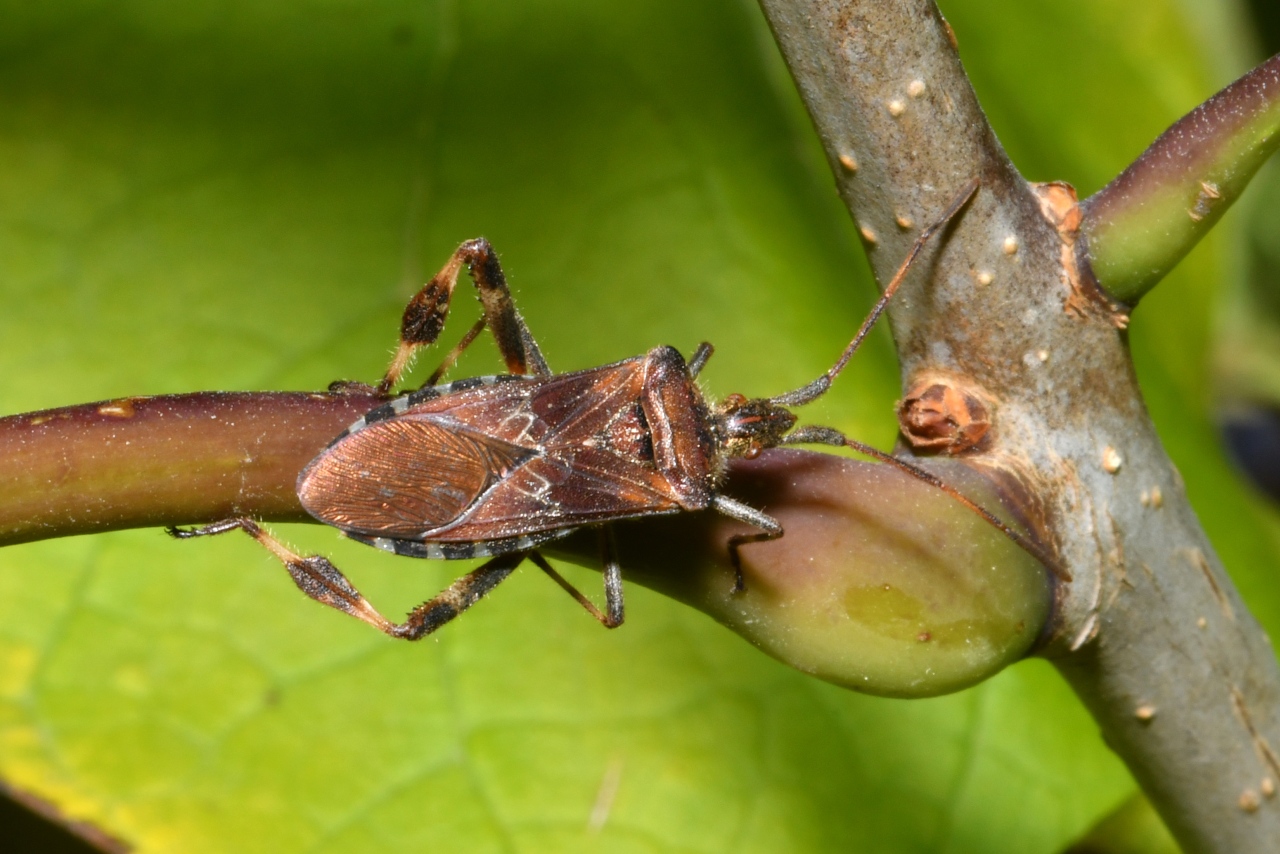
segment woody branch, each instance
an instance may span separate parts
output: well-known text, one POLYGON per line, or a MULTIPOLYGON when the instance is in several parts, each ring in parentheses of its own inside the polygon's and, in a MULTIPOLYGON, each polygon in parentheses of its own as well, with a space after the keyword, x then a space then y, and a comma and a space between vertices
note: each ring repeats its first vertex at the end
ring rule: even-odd
POLYGON ((930 0, 762 0, 763 7, 821 138, 842 196, 862 232, 874 270, 883 283, 912 237, 894 223, 929 209, 976 173, 983 189, 945 247, 934 254, 929 285, 890 308, 906 389, 929 383, 956 386, 993 403, 992 436, 986 450, 968 457, 971 466, 1016 480, 1038 499, 1043 523, 1075 579, 1062 588, 1052 640, 1043 652, 1068 679, 1185 849, 1192 852, 1263 852, 1280 836, 1280 806, 1258 794, 1274 792, 1280 769, 1271 745, 1280 745, 1280 678, 1273 651, 1216 557, 1147 416, 1122 333, 1128 317, 1075 262, 1080 214, 1064 187, 1034 187, 1020 176, 995 139, 962 68, 953 33, 930 0))

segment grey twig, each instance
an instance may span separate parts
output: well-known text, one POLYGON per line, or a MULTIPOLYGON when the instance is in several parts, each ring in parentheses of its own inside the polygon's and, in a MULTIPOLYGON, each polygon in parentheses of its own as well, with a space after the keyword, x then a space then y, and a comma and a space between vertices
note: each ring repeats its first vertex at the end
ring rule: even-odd
POLYGON ((983 187, 963 220, 890 312, 906 387, 953 386, 988 404, 992 427, 985 450, 968 455, 972 465, 1022 483, 1038 500, 1037 515, 1075 579, 1062 587, 1052 640, 1044 652, 1068 679, 1186 850, 1227 854, 1272 851, 1280 834, 1280 808, 1271 796, 1280 782, 1280 676, 1269 641, 1242 603, 1190 508, 1183 487, 1146 414, 1122 333, 1129 320, 1121 307, 1110 304, 1075 256, 1082 213, 1065 185, 1032 186, 1017 173, 991 132, 965 75, 951 30, 930 0, 762 0, 763 7, 825 147, 839 189, 862 233, 873 267, 882 283, 913 239, 913 232, 965 181, 978 175, 983 187))

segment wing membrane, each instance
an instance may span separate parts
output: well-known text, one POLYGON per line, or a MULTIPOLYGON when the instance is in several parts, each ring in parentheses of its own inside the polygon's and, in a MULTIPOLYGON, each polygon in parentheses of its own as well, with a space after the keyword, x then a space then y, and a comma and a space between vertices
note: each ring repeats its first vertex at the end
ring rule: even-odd
POLYGON ((377 423, 346 437, 310 465, 300 478, 298 490, 304 509, 323 522, 364 534, 417 539, 427 531, 452 523, 493 485, 534 453, 498 439, 425 418, 400 418, 377 423))

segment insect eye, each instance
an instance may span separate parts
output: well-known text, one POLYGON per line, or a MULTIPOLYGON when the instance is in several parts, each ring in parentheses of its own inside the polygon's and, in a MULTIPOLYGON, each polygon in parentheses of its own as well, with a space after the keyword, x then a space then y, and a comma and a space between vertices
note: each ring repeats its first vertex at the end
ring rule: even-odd
POLYGON ((758 443, 752 442, 743 455, 743 459, 751 460, 757 458, 760 454, 762 450, 761 446, 758 443))

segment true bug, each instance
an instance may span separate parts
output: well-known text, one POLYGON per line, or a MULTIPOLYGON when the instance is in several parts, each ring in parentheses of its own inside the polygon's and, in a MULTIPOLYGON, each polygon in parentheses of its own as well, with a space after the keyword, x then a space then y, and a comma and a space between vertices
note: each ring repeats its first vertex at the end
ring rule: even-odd
POLYGON ((814 381, 789 393, 755 400, 736 394, 711 407, 694 381, 713 351, 703 342, 688 362, 670 346, 610 365, 554 375, 517 310, 492 247, 483 238, 465 242, 404 310, 399 348, 377 390, 386 393, 396 385, 418 347, 433 344, 442 330, 459 272, 466 266, 479 292, 483 313, 422 388, 375 408, 337 437, 298 477, 298 494, 308 513, 359 541, 404 556, 445 559, 492 558, 395 624, 375 610, 332 563, 322 556, 301 557, 281 544, 251 519, 237 518, 170 534, 181 538, 244 530, 277 555, 306 594, 399 638, 417 639, 430 633, 472 605, 529 557, 608 628, 622 624, 624 613, 620 569, 608 522, 644 516, 711 509, 758 528, 758 533, 736 535, 727 542, 739 591, 743 585, 737 550, 744 544, 781 537, 784 529, 773 518, 717 491, 730 457, 753 457, 766 447, 805 443, 847 446, 894 465, 945 490, 1023 546, 1030 547, 1016 532, 936 477, 824 426, 799 427, 788 407, 809 403, 826 392, 884 309, 926 242, 968 202, 978 187, 976 179, 965 186, 934 224, 923 230, 884 293, 834 366, 814 381), (586 525, 600 528, 606 607, 603 613, 557 573, 536 548, 586 525), (511 374, 467 379, 441 385, 435 383, 487 325, 511 374))

